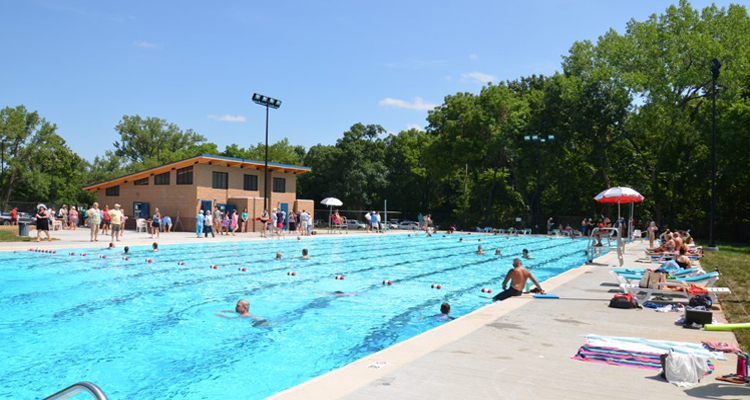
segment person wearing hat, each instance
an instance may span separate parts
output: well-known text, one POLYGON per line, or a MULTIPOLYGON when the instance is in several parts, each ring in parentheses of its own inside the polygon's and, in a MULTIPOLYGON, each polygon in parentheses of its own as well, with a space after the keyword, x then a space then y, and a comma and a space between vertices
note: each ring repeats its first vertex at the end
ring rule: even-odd
POLYGON ((37 237, 37 242, 41 242, 41 232, 43 231, 46 236, 48 241, 52 241, 49 232, 49 215, 45 205, 40 203, 37 207, 36 221, 37 237))

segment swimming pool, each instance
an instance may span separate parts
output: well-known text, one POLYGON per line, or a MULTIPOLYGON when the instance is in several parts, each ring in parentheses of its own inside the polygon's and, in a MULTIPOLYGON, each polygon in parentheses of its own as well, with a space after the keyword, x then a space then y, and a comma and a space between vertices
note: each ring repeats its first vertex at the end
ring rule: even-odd
POLYGON ((57 255, 24 251, 0 253, 0 344, 0 398, 39 399, 77 381, 88 380, 98 384, 111 399, 260 399, 337 368, 446 322, 434 317, 443 301, 451 303, 453 316, 461 316, 491 302, 480 290, 489 286, 496 294, 513 259, 526 247, 536 259, 524 262, 541 281, 584 263, 586 240, 493 236, 460 235, 410 237, 399 234, 276 240, 173 245, 163 246, 157 254, 144 247, 132 247, 129 261, 123 259, 120 250, 92 249, 58 250, 57 255), (260 327, 248 319, 217 318, 213 312, 232 309, 241 297, 250 301, 250 312, 262 316, 269 324, 260 327), (311 260, 289 259, 300 255, 303 248, 310 249, 311 260), (488 252, 484 257, 473 253, 481 243, 488 252), (333 291, 358 294, 354 296, 332 296, 333 291), (493 255, 496 247, 502 248, 503 258, 493 255), (273 260, 277 251, 283 252, 283 260, 273 260), (393 286, 382 285, 382 280, 392 280, 393 286), (441 290, 431 289, 430 284, 441 284, 441 290))

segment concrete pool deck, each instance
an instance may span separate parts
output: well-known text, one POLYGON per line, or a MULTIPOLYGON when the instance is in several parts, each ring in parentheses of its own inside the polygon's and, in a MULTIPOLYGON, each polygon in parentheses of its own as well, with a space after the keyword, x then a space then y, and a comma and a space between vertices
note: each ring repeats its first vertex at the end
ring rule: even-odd
MULTIPOLYGON (((677 387, 657 377, 656 371, 584 362, 571 359, 588 334, 637 337, 698 343, 702 340, 716 340, 737 343, 732 332, 713 332, 689 330, 673 324, 682 313, 658 313, 651 309, 633 310, 610 309, 607 305, 617 288, 609 274, 610 264, 616 264, 616 254, 607 254, 591 265, 584 265, 553 278, 542 284, 546 291, 560 295, 560 300, 540 300, 527 296, 489 305, 449 323, 275 395, 270 399, 339 399, 354 400, 387 399, 431 400, 438 399, 630 399, 634 398, 661 399, 703 398, 708 399, 747 399, 750 395, 750 386, 734 385, 715 380, 717 376, 736 372, 736 356, 729 354, 726 361, 711 360, 717 369, 697 386, 685 389, 677 387)), ((647 266, 634 263, 645 247, 645 243, 634 243, 626 248, 625 263, 630 266, 647 266)), ((725 323, 723 313, 714 311, 715 319, 725 323)))

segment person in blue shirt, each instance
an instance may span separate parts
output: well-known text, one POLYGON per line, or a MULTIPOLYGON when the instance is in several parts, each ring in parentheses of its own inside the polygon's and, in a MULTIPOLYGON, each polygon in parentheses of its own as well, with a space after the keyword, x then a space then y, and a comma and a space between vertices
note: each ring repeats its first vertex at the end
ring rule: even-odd
POLYGON ((203 233, 205 217, 204 216, 202 210, 199 210, 196 216, 196 234, 199 239, 203 233))

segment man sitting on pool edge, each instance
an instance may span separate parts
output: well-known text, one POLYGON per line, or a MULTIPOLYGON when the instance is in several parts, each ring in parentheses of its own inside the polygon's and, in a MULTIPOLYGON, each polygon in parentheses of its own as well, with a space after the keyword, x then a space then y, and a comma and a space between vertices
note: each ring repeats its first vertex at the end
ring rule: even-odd
POLYGON ((531 279, 537 288, 540 294, 546 294, 531 272, 524 268, 520 259, 516 258, 513 261, 514 268, 509 271, 503 283, 503 292, 500 293, 493 297, 493 301, 501 301, 513 296, 520 296, 523 292, 527 279, 531 279), (511 280, 511 284, 510 288, 506 288, 509 280, 511 280))

